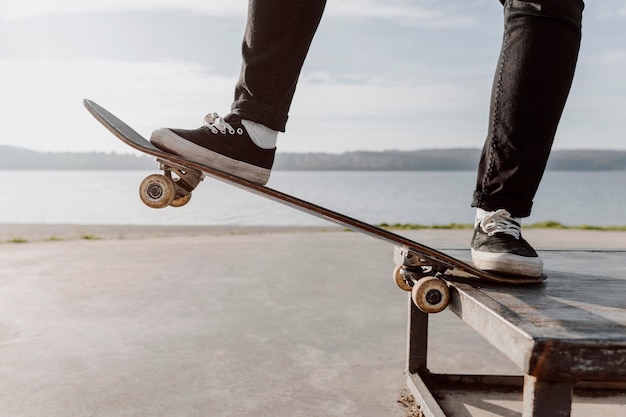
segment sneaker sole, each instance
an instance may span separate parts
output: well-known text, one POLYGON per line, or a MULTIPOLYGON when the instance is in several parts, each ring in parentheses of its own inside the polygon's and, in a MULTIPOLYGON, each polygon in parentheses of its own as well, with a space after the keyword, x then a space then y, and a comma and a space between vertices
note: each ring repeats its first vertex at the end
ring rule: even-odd
POLYGON ((505 253, 482 252, 472 249, 471 252, 473 263, 477 268, 487 271, 492 271, 498 273, 503 273, 509 275, 516 275, 532 277, 540 277, 543 272, 543 261, 539 258, 531 258, 505 253))
POLYGON ((228 157, 198 145, 185 139, 180 137, 168 129, 158 129, 153 132, 150 141, 153 145, 162 150, 180 156, 198 164, 203 165, 228 174, 241 178, 259 185, 264 185, 269 181, 271 170, 263 168, 234 159, 228 157))

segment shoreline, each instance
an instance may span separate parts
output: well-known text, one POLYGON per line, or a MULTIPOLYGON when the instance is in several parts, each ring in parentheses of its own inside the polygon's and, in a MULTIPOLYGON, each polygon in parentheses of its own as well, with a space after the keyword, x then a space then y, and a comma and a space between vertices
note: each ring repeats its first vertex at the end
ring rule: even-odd
POLYGON ((177 237, 187 237, 213 235, 264 234, 273 233, 290 233, 313 232, 342 231, 342 227, 334 226, 325 227, 313 226, 241 226, 237 225, 229 226, 192 226, 170 225, 109 225, 87 224, 0 224, 0 243, 15 243, 74 240, 112 240, 139 239, 177 237))
MULTIPOLYGON (((322 233, 355 233, 337 225, 321 226, 191 226, 169 225, 96 225, 74 224, 0 224, 0 245, 46 242, 86 240, 141 240, 159 238, 170 238, 235 235, 322 233)), ((526 228, 523 235, 536 249, 593 249, 626 250, 626 231, 589 230, 584 229, 526 228)), ((462 249, 468 248, 473 231, 469 229, 461 229, 432 227, 416 229, 392 229, 393 232, 407 237, 425 245, 437 248, 462 249)), ((364 235, 365 240, 370 238, 364 235)))

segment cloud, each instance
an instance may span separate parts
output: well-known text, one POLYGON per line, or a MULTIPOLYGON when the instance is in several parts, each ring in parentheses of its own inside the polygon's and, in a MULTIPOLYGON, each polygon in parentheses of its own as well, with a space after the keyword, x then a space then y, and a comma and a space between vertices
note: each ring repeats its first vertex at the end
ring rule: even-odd
POLYGON ((2 116, 3 132, 0 143, 42 150, 114 150, 128 152, 127 148, 113 141, 109 134, 95 125, 81 105, 82 98, 90 98, 129 121, 141 133, 148 136, 153 128, 166 126, 193 128, 199 126, 205 114, 211 111, 228 112, 235 78, 227 78, 208 72, 206 68, 193 63, 175 62, 151 62, 133 63, 118 61, 86 60, 75 61, 29 60, 1 60, 0 65, 0 112, 2 116))
POLYGON ((354 116, 372 118, 394 115, 404 116, 418 112, 431 114, 443 111, 458 111, 464 108, 468 111, 467 100, 476 98, 476 91, 471 86, 439 80, 413 77, 402 79, 379 76, 368 77, 344 75, 338 76, 324 72, 303 75, 299 83, 298 94, 305 96, 308 102, 313 103, 307 111, 307 114, 318 116, 327 116, 331 113, 336 116, 354 116), (314 103, 327 102, 323 107, 314 103))
MULTIPOLYGON (((246 16, 248 0, 134 0, 130 2, 126 0, 57 0, 53 2, 46 0, 31 0, 29 1, 16 1, 0 5, 0 18, 10 20, 38 17, 46 15, 54 15, 118 11, 139 11, 152 12, 160 10, 184 10, 198 14, 216 16, 246 16)), ((384 1, 366 0, 329 1, 324 15, 344 18, 359 19, 365 18, 390 20, 409 25, 433 28, 464 27, 476 25, 476 19, 466 13, 477 2, 453 2, 449 4, 443 4, 426 0, 388 0, 384 1)))
MULTIPOLYGON (((82 98, 90 98, 109 109, 147 137, 154 128, 167 126, 186 128, 197 128, 206 112, 216 111, 223 114, 229 111, 236 77, 225 77, 210 71, 207 67, 194 63, 173 61, 161 62, 132 62, 96 60, 58 61, 52 60, 2 60, 0 64, 2 75, 0 79, 0 114, 4 115, 1 143, 41 150, 110 150, 129 152, 127 148, 119 144, 86 113, 81 104, 82 98)), ((325 150, 332 153, 353 149, 419 148, 432 146, 432 140, 444 147, 446 138, 455 137, 453 145, 466 142, 467 134, 460 131, 463 122, 454 126, 441 122, 456 114, 475 125, 471 119, 483 121, 487 115, 476 116, 475 108, 487 111, 487 94, 476 86, 416 78, 404 79, 345 75, 341 76, 320 72, 303 75, 298 87, 286 138, 281 147, 283 151, 325 150)), ((479 142, 482 134, 480 130, 475 136, 479 142)))
POLYGON ((583 20, 588 18, 597 19, 601 21, 619 19, 626 17, 626 7, 624 4, 623 0, 604 0, 600 1, 586 0, 586 8, 583 15, 583 20))
POLYGON ((13 1, 8 4, 0 4, 0 17, 8 20, 30 18, 45 15, 71 14, 110 11, 147 11, 180 9, 192 12, 217 16, 240 15, 245 15, 247 8, 247 0, 135 0, 131 1, 125 0, 56 0, 52 2, 48 0, 32 0, 28 1, 13 1))
POLYGON ((626 50, 611 50, 606 52, 600 59, 599 62, 604 65, 614 66, 626 63, 626 50))
POLYGON ((420 148, 462 146, 474 147, 482 144, 487 117, 489 92, 485 82, 452 82, 414 77, 403 79, 380 76, 368 77, 344 75, 338 77, 328 73, 306 74, 301 80, 293 105, 287 131, 280 143, 281 151, 295 151, 340 152, 350 150, 416 149, 420 148))
POLYGON ((327 14, 351 19, 360 18, 380 19, 397 21, 408 25, 432 28, 467 27, 476 25, 476 19, 463 12, 469 6, 456 4, 443 5, 437 2, 426 1, 394 0, 381 1, 373 0, 346 0, 338 2, 329 2, 327 8, 327 14))
MULTIPOLYGON (((47 0, 27 2, 14 2, 13 17, 30 13, 41 18, 0 21, 0 108, 3 126, 0 142, 46 150, 127 150, 91 119, 79 103, 85 96, 103 104, 147 136, 154 128, 165 126, 195 128, 207 111, 227 112, 239 68, 241 32, 247 1, 138 0, 129 6, 127 1, 86 1, 58 0, 52 7, 47 0), (107 8, 108 13, 85 13, 47 16, 41 13, 69 13, 107 8), (201 14, 206 13, 225 13, 226 19, 201 14), (144 11, 125 12, 131 6, 144 11), (199 13, 186 13, 184 7, 199 13), (173 5, 182 9, 163 9, 173 5), (203 53, 209 44, 211 53, 203 53)), ((480 146, 485 133, 490 89, 501 36, 501 9, 496 0, 479 0, 440 2, 434 0, 408 1, 329 0, 326 21, 316 37, 300 79, 286 134, 280 145, 282 151, 321 151, 338 152, 342 150, 466 146, 480 146), (469 30, 448 30, 445 36, 435 35, 430 28, 448 24, 471 24, 454 16, 479 17, 482 24, 469 30)), ((619 41, 623 28, 618 19, 598 21, 598 11, 589 10, 577 76, 559 136, 568 138, 563 143, 585 147, 584 137, 597 137, 594 146, 624 147, 620 131, 624 92, 623 73, 626 55, 619 41)), ((607 0, 607 11, 625 10, 622 1, 607 0)), ((0 11, 9 11, 3 1, 0 11)))

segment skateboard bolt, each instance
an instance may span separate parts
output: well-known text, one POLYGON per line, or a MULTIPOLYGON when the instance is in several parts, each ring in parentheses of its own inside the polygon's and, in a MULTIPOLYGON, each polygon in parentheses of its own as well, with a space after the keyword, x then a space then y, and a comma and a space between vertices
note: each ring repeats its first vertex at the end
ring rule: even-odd
POLYGON ((436 290, 429 290, 426 295, 426 299, 429 304, 434 305, 439 304, 442 300, 442 295, 440 291, 436 290))
POLYGON ((156 184, 151 184, 147 191, 150 197, 151 198, 156 199, 160 198, 163 194, 163 188, 156 184))

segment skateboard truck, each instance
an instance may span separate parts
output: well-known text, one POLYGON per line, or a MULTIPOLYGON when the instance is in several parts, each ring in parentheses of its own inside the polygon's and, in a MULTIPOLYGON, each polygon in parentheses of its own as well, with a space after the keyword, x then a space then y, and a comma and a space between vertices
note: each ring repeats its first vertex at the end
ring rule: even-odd
POLYGON ((411 297, 415 305, 422 311, 426 313, 435 313, 443 311, 449 304, 450 296, 448 286, 441 277, 445 271, 452 267, 442 262, 436 262, 422 257, 417 253, 405 247, 400 247, 396 246, 394 249, 394 259, 396 266, 393 273, 393 277, 398 287, 405 291, 411 291, 411 297))
POLYGON ((204 174, 199 171, 187 168, 183 165, 157 158, 157 159, 164 174, 153 174, 148 176, 141 182, 139 190, 140 197, 143 203, 152 208, 164 208, 168 206, 177 207, 183 206, 189 202, 192 196, 192 192, 204 178, 204 174))

